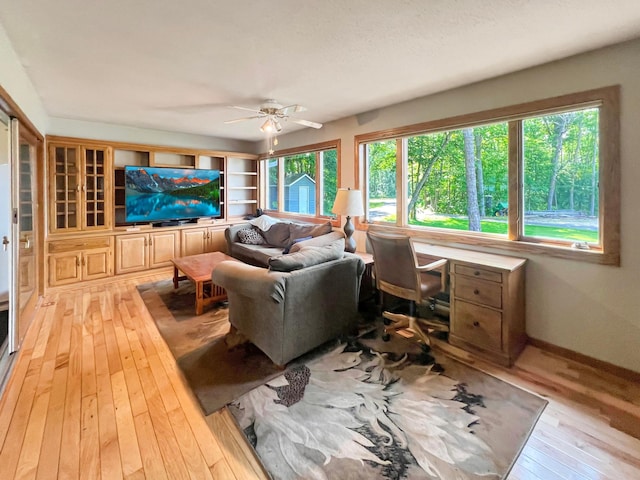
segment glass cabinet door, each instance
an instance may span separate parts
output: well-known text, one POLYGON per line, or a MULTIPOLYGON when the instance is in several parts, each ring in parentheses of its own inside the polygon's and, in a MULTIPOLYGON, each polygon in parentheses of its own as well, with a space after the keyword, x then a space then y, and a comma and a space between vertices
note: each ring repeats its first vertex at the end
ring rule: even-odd
POLYGON ((51 182, 50 203, 52 211, 51 220, 51 232, 77 230, 81 228, 79 211, 80 207, 80 191, 81 187, 79 159, 79 148, 74 146, 61 146, 53 145, 50 150, 51 171, 50 176, 51 182))
POLYGON ((106 194, 109 176, 106 174, 109 170, 108 159, 108 152, 104 149, 96 149, 84 148, 84 183, 82 188, 84 195, 84 201, 85 209, 84 216, 86 229, 102 229, 109 225, 109 214, 106 203, 106 194))
POLYGON ((52 233, 82 230, 99 230, 111 227, 112 212, 108 204, 110 196, 111 180, 110 174, 111 168, 110 151, 108 147, 95 148, 76 145, 51 144, 49 152, 51 169, 50 179, 51 183, 50 196, 50 229, 52 233))

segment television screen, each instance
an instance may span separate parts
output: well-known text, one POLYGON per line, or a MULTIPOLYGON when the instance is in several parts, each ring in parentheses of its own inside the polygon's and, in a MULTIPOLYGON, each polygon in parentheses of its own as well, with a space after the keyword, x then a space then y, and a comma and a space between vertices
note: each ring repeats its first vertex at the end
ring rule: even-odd
POLYGON ((130 223, 141 223, 180 220, 202 217, 220 217, 220 170, 157 167, 125 166, 125 222, 130 223))

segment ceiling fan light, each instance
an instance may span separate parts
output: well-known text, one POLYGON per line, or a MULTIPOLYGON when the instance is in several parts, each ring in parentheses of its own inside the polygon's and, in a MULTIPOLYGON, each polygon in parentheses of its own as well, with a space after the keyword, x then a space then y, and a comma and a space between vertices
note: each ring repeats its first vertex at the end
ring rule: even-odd
POLYGON ((260 128, 261 131, 267 133, 271 132, 275 130, 275 127, 271 118, 268 118, 260 128))
POLYGON ((282 129, 282 127, 280 123, 277 119, 274 119, 273 122, 273 126, 275 127, 275 131, 278 132, 280 132, 282 129))

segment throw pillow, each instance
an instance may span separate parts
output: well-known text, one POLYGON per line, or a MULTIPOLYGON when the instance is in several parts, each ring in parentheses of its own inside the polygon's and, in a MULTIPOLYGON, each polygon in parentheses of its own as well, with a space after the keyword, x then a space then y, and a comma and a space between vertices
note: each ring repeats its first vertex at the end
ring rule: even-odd
POLYGON ((265 241, 261 234, 254 228, 246 228, 238 231, 238 236, 240 243, 252 245, 260 245, 265 243, 265 241))
POLYGON ((269 263, 270 271, 289 272, 339 259, 344 256, 344 240, 343 238, 321 247, 316 247, 310 246, 301 248, 301 250, 293 254, 274 256, 270 258, 269 263))
MULTIPOLYGON (((285 248, 290 242, 290 236, 289 223, 278 222, 280 223, 273 224, 267 231, 263 231, 262 233, 267 244, 272 245, 270 246, 285 248)), ((298 238, 299 236, 294 237, 298 238)))
POLYGON ((292 243, 283 250, 283 254, 287 254, 289 253, 291 248, 293 245, 306 240, 309 240, 314 237, 310 236, 307 236, 307 237, 298 238, 294 239, 292 243))

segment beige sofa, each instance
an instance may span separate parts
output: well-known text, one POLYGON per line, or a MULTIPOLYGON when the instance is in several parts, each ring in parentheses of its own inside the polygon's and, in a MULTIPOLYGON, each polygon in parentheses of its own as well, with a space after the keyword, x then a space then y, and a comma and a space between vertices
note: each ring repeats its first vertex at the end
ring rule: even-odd
POLYGON ((217 266, 212 275, 212 281, 226 290, 228 297, 230 323, 268 356, 276 365, 283 365, 295 358, 330 340, 357 328, 358 297, 364 264, 360 257, 344 252, 344 239, 339 239, 331 244, 319 247, 307 246, 292 254, 274 256, 270 260, 268 269, 231 261, 223 262, 217 266))

